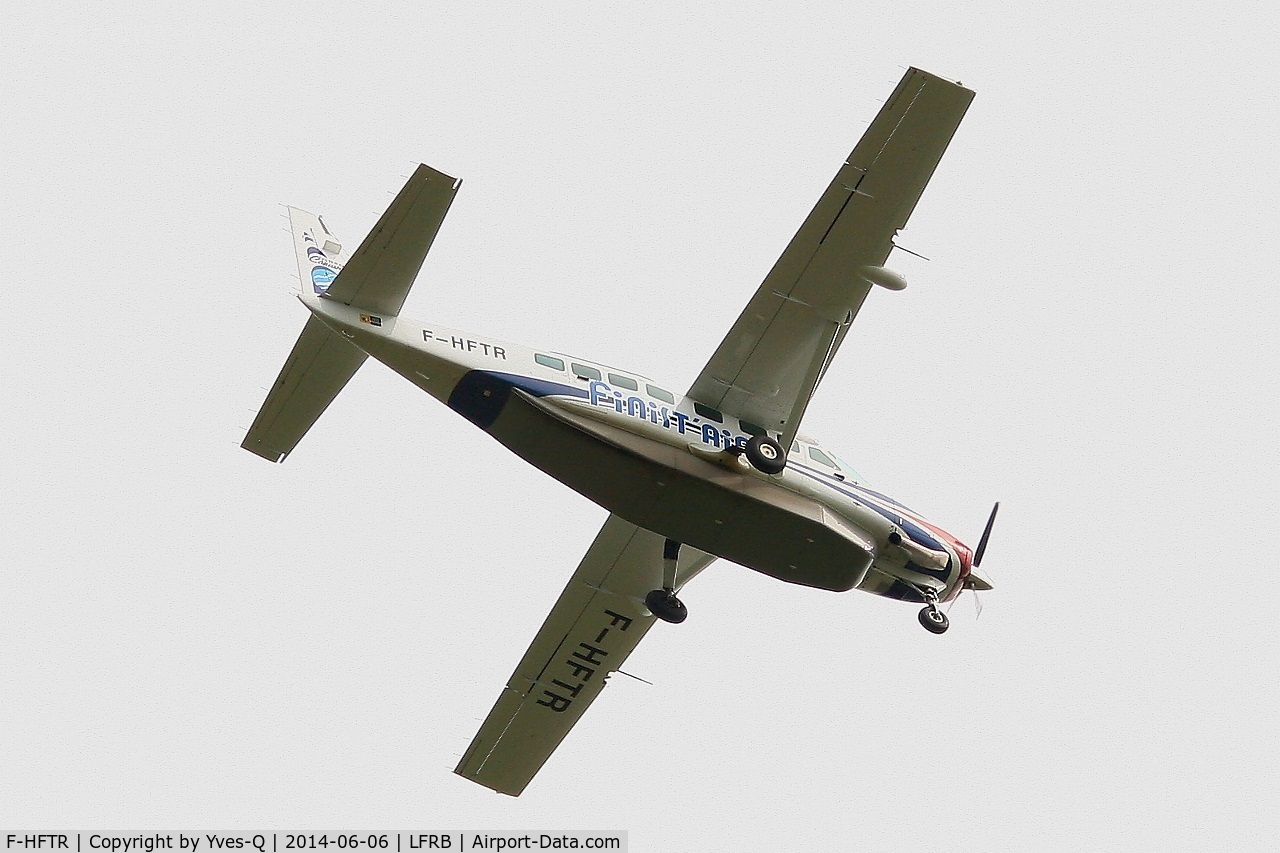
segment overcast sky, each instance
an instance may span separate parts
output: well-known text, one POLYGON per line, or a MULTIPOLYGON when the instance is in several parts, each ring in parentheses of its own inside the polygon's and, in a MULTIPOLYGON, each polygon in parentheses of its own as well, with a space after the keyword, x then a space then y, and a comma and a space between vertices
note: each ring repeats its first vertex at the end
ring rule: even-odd
POLYGON ((912 850, 1272 850, 1279 829, 1273 532, 1278 513, 1275 378, 1278 88, 1276 27, 1270 4, 926 3, 763 4, 231 3, 28 4, 7 10, 0 34, 0 228, 7 260, 0 455, 0 827, 57 829, 624 829, 634 851, 912 850), (908 289, 871 294, 803 426, 883 489, 973 543, 995 499, 1003 505, 984 567, 995 581, 979 620, 963 598, 944 637, 921 630, 913 607, 860 593, 818 593, 718 562, 684 592, 689 622, 656 627, 625 667, 654 685, 617 677, 520 799, 504 798, 450 773, 606 514, 376 363, 367 364, 283 466, 273 466, 237 447, 305 320, 282 203, 313 209, 354 247, 419 161, 465 179, 404 313, 497 338, 573 353, 687 387, 909 64, 961 81, 978 95, 899 243, 931 259, 893 254, 908 289))

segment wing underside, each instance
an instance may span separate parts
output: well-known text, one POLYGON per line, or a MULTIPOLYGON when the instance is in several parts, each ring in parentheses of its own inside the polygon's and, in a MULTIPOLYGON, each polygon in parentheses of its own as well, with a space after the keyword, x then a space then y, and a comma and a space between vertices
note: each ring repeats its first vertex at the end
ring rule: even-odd
MULTIPOLYGON (((663 537, 611 515, 590 547, 455 770, 458 774, 499 792, 518 796, 604 687, 607 677, 619 668, 656 620, 642 603, 646 593, 661 585, 663 537)), ((677 587, 682 586, 715 558, 685 546, 678 565, 677 587)))
POLYGON ((893 237, 904 226, 971 101, 973 91, 915 68, 909 69, 692 386, 688 394, 703 403, 785 435, 793 437, 809 399, 838 348, 893 247, 893 237))

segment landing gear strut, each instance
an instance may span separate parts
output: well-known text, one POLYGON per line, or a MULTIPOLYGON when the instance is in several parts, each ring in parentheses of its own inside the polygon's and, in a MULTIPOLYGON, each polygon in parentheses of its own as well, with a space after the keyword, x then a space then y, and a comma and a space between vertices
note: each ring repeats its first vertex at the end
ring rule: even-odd
POLYGON ((645 605, 655 617, 674 624, 682 623, 687 617, 687 608, 677 597, 674 590, 680 543, 668 538, 664 541, 663 556, 663 587, 649 592, 645 598, 645 605))

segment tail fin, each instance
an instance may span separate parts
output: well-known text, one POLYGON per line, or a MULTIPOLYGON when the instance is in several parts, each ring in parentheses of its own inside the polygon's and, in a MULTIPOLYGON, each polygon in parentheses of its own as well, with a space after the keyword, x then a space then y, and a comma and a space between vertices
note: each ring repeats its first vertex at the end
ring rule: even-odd
MULTIPOLYGON (((304 298, 318 296, 384 315, 397 316, 461 182, 425 165, 420 165, 349 260, 320 217, 292 207, 288 208, 304 298)), ((241 446, 273 463, 283 461, 368 357, 366 353, 311 315, 241 446)))
POLYGON ((320 216, 288 206, 289 216, 299 268, 299 274, 304 292, 320 295, 325 293, 346 262, 341 243, 329 232, 320 216))

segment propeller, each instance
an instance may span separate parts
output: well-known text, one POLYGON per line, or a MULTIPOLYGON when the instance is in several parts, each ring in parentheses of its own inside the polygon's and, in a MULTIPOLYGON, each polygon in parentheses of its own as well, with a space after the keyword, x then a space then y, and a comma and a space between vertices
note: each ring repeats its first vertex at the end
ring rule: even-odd
MULTIPOLYGON (((979 567, 986 550, 999 507, 998 500, 994 505, 973 557, 973 567, 979 567)), ((992 584, 985 579, 971 573, 965 582, 965 588, 973 591, 973 597, 977 617, 981 616, 982 606, 978 591, 992 589, 992 584)))
POLYGON ((993 526, 999 507, 999 502, 997 501, 994 506, 976 550, 974 554, 973 563, 975 567, 980 565, 988 543, 993 526))

